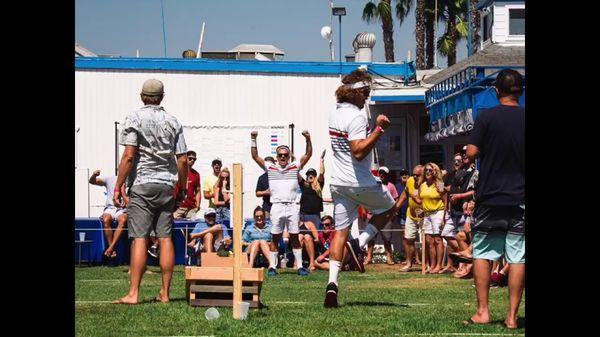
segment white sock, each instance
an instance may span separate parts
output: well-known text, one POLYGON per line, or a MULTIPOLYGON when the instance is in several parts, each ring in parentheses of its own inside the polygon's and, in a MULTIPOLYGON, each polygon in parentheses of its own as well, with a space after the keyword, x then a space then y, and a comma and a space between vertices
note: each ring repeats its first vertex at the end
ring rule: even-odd
POLYGON ((338 276, 341 265, 341 261, 330 260, 329 263, 329 279, 328 283, 334 282, 337 286, 338 284, 338 276))
POLYGON ((368 242, 377 235, 378 231, 373 225, 369 223, 366 227, 364 231, 360 234, 358 238, 359 242, 359 246, 363 249, 364 249, 368 242))
POLYGON ((292 249, 296 262, 296 269, 302 268, 303 267, 302 262, 302 249, 292 249))
POLYGON ((277 260, 278 252, 270 252, 269 255, 269 268, 273 268, 276 269, 277 265, 277 260))

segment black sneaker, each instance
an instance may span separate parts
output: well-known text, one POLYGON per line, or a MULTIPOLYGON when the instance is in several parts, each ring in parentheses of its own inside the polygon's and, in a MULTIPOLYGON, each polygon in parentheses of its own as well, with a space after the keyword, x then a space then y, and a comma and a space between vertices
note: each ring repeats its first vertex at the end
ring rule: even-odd
POLYGON ((327 308, 336 308, 338 307, 338 303, 337 298, 338 288, 336 284, 332 282, 330 282, 327 286, 326 290, 326 294, 324 303, 324 307, 327 308))
POLYGON ((157 246, 151 246, 148 250, 148 252, 152 257, 157 258, 159 257, 159 250, 157 246))
POLYGON ((358 239, 354 239, 346 241, 346 246, 350 254, 349 254, 354 264, 360 273, 364 273, 365 271, 362 255, 364 255, 364 254, 361 248, 360 248, 358 239))

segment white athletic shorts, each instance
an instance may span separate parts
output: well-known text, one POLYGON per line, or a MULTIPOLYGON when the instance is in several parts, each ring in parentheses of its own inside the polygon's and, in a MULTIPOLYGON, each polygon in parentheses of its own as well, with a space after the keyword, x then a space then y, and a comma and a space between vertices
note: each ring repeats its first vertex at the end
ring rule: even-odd
POLYGON ((104 209, 103 214, 109 214, 112 218, 113 220, 117 220, 120 215, 125 213, 126 210, 123 208, 117 208, 113 206, 109 206, 104 209))
POLYGON ((424 217, 424 222, 425 234, 436 235, 440 235, 443 237, 450 237, 454 238, 456 234, 457 230, 450 216, 449 212, 446 212, 446 223, 440 234, 440 229, 442 222, 444 214, 443 210, 432 212, 425 212, 424 217))
POLYGON ((331 194, 334 204, 334 211, 335 229, 340 230, 350 226, 358 217, 358 208, 361 204, 374 215, 377 215, 385 212, 392 208, 395 202, 389 191, 380 184, 366 187, 355 187, 330 185, 331 194))
POLYGON ((413 240, 417 239, 418 231, 419 228, 422 227, 423 221, 423 219, 418 220, 414 220, 411 218, 407 216, 405 224, 405 230, 404 237, 409 240, 413 240))
POLYGON ((271 227, 271 234, 279 234, 283 233, 285 227, 287 227, 289 234, 299 234, 299 221, 300 205, 296 203, 292 202, 293 203, 273 203, 271 209, 270 213, 272 226, 271 227))

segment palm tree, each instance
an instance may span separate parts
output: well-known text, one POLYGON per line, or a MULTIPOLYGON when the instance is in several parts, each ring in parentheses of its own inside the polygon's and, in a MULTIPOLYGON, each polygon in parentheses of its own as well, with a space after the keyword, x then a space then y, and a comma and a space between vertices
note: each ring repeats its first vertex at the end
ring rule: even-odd
POLYGON ((425 13, 425 0, 416 0, 415 21, 415 36, 416 44, 415 61, 416 69, 426 69, 425 54, 425 26, 426 22, 425 13))
MULTIPOLYGON (((369 23, 379 19, 382 24, 383 38, 386 62, 395 62, 394 51, 393 28, 393 20, 391 6, 391 0, 380 0, 377 5, 373 1, 369 1, 364 7, 363 12, 362 19, 369 23)), ((412 0, 396 0, 395 14, 401 26, 408 14, 409 14, 412 4, 412 0)))
POLYGON ((443 0, 443 9, 439 18, 446 23, 446 32, 437 40, 437 48, 440 54, 447 57, 447 62, 448 68, 456 63, 456 48, 459 41, 468 36, 468 23, 466 19, 467 12, 466 3, 467 0, 443 0))

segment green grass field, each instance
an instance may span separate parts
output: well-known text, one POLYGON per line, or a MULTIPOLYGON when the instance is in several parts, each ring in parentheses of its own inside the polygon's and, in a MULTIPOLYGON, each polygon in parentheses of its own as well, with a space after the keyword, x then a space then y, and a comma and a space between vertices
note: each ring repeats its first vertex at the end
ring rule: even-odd
MULTIPOLYGON (((475 311, 475 292, 471 280, 457 280, 448 275, 422 275, 418 272, 400 274, 398 266, 369 265, 365 274, 354 272, 342 272, 340 276, 339 309, 323 309, 324 291, 328 276, 327 271, 317 271, 306 277, 298 276, 290 269, 273 278, 265 277, 261 298, 266 307, 261 310, 251 309, 246 321, 233 320, 231 308, 218 308, 221 318, 208 322, 203 315, 207 308, 189 306, 186 300, 183 266, 176 266, 172 285, 171 304, 164 304, 152 301, 160 288, 160 273, 158 267, 149 267, 153 274, 146 274, 142 282, 140 299, 142 303, 136 306, 114 305, 109 302, 126 294, 128 290, 127 266, 76 268, 76 292, 75 315, 77 336, 328 336, 524 336, 524 329, 508 330, 501 325, 508 308, 508 297, 507 288, 490 289, 492 325, 462 326, 461 321, 469 318, 475 311)), ((525 302, 520 306, 520 317, 524 316, 525 302)))

